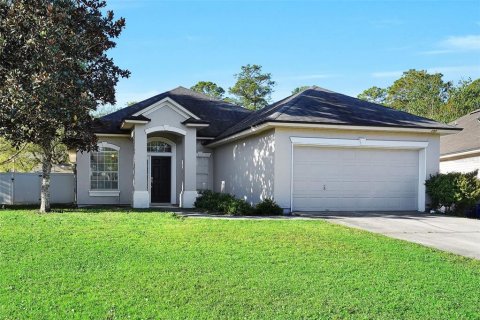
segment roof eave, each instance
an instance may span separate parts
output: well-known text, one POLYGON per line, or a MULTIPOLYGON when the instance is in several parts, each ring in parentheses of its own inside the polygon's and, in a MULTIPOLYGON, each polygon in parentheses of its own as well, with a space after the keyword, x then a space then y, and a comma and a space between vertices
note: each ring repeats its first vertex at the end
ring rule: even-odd
POLYGON ((122 121, 120 128, 123 129, 131 129, 137 124, 146 124, 150 122, 150 120, 134 120, 126 119, 122 121))
POLYGON ((209 127, 210 125, 211 124, 197 123, 188 123, 184 124, 186 127, 201 128, 209 127))
POLYGON ((480 148, 476 148, 474 149, 469 149, 452 152, 440 155, 440 160, 450 160, 454 158, 464 158, 474 156, 478 154, 479 156, 480 154, 480 148))
POLYGON ((401 132, 432 133, 441 135, 452 134, 462 130, 459 128, 447 128, 407 127, 385 126, 366 126, 356 125, 334 124, 303 122, 296 122, 274 121, 270 120, 261 122, 247 129, 232 134, 226 137, 217 140, 216 139, 207 145, 210 147, 215 147, 246 136, 264 131, 270 128, 279 127, 307 128, 326 129, 354 130, 367 131, 378 131, 401 132))
POLYGON ((208 127, 210 126, 210 122, 207 121, 190 118, 182 122, 182 124, 188 127, 199 128, 203 128, 208 127))
POLYGON ((130 137, 130 134, 126 132, 124 133, 113 133, 99 132, 95 132, 97 133, 93 133, 98 137, 130 137))

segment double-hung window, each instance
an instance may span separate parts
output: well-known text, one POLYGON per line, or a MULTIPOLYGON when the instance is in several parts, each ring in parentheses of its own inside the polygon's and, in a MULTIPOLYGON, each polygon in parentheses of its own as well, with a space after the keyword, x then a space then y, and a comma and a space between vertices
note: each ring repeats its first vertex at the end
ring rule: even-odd
POLYGON ((118 178, 119 172, 118 173, 119 154, 118 150, 112 148, 106 147, 98 147, 98 151, 91 152, 90 161, 91 170, 90 183, 90 190, 118 190, 118 178))

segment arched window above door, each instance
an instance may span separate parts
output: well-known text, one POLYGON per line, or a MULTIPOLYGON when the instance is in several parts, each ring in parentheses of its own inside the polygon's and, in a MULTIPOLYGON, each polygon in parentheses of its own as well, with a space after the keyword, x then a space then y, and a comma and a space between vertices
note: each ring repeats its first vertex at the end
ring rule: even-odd
POLYGON ((172 152, 172 146, 169 144, 165 142, 161 141, 149 141, 147 144, 147 152, 160 153, 168 153, 172 152))

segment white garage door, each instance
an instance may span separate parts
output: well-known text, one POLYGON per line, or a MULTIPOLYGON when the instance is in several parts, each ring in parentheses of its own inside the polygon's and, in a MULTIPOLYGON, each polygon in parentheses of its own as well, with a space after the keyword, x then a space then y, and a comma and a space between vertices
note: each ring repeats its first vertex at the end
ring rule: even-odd
POLYGON ((395 150, 373 149, 337 148, 299 146, 294 148, 293 187, 292 202, 294 211, 363 211, 370 210, 374 211, 383 210, 391 211, 398 210, 417 210, 419 162, 419 155, 418 150, 395 150))

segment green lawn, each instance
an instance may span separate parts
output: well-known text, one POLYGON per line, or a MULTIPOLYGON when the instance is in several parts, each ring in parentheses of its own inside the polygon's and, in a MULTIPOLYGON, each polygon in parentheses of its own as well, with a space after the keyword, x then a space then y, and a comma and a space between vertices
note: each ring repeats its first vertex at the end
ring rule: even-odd
POLYGON ((232 220, 180 218, 170 214, 150 212, 67 211, 40 216, 33 211, 0 210, 0 318, 25 319, 69 318, 90 319, 227 318, 292 319, 297 318, 472 319, 480 317, 480 262, 393 239, 320 221, 282 220, 232 220))

